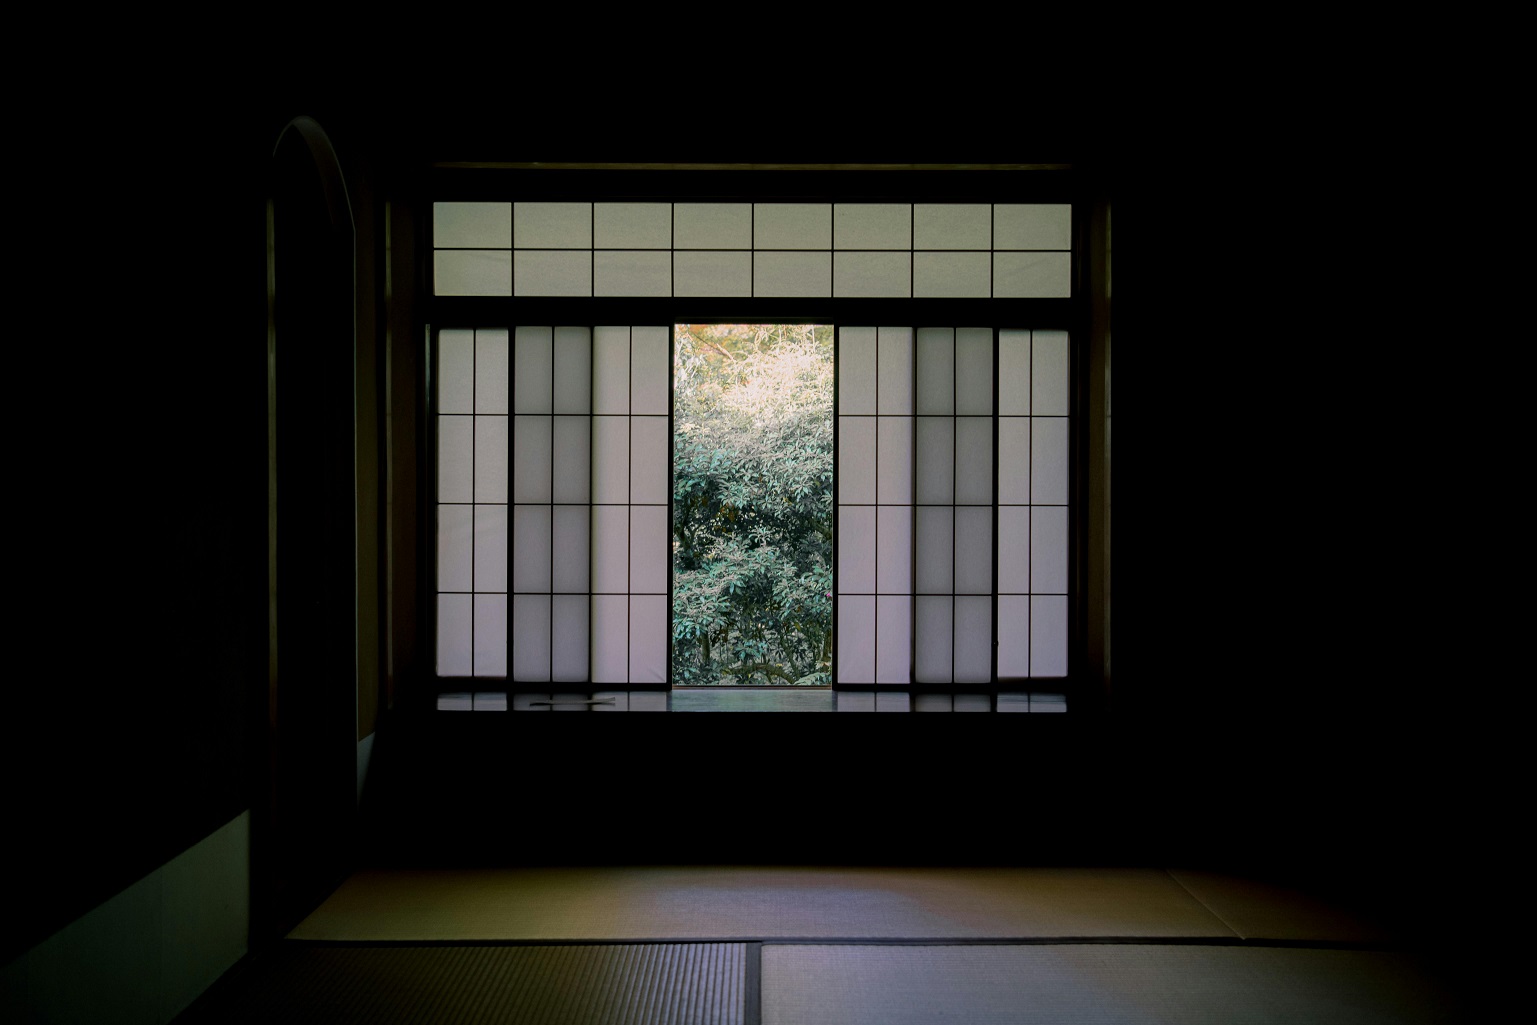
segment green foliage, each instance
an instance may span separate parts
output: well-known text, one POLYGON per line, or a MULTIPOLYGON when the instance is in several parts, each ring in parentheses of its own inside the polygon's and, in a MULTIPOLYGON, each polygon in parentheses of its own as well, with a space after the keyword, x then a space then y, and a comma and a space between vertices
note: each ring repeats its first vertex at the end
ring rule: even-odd
POLYGON ((677 685, 754 684, 826 685, 831 679, 832 622, 833 370, 832 328, 806 325, 683 325, 678 328, 674 392, 673 597, 673 672, 677 685))

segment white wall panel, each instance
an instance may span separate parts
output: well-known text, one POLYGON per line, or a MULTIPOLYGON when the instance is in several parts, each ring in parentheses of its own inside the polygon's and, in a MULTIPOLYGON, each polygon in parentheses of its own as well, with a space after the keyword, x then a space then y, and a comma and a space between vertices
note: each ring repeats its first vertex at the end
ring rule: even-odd
POLYGON ((1008 595, 1000 594, 997 599, 998 619, 997 629, 998 673, 1000 679, 1022 679, 1029 676, 1030 616, 1030 597, 1025 595, 1008 595))
POLYGON ((752 291, 752 254, 747 252, 729 252, 715 251, 693 252, 676 251, 673 255, 673 295, 680 297, 748 297, 752 291))
POLYGON ((474 330, 444 330, 438 335, 437 364, 438 413, 471 413, 474 409, 474 330))
POLYGON ((631 421, 627 416, 594 416, 592 420, 592 501, 596 503, 628 503, 630 494, 629 474, 630 468, 629 436, 631 421))
POLYGON ((434 253, 434 294, 441 296, 510 296, 512 292, 512 254, 505 250, 439 250, 434 253))
POLYGON ((951 417, 920 416, 916 418, 916 501, 920 504, 952 504, 955 499, 954 485, 956 448, 955 419, 951 417))
POLYGON ((877 328, 877 412, 884 415, 910 415, 914 413, 913 384, 914 357, 913 346, 913 331, 909 328, 877 328))
POLYGON ((591 508, 592 524, 592 586, 594 593, 624 594, 629 592, 629 507, 622 505, 596 505, 591 508))
POLYGON ((983 253, 914 252, 913 257, 913 297, 934 298, 988 298, 991 290, 991 270, 989 253, 983 253))
POLYGON ((953 510, 950 506, 920 507, 916 509, 915 581, 917 594, 953 594, 953 510))
POLYGON ((1058 677, 1067 675, 1067 596, 1035 596, 1029 598, 1031 614, 1031 646, 1030 667, 1032 676, 1058 677))
POLYGON ((562 416, 553 417, 553 462, 554 468, 553 501, 557 503, 588 503, 591 495, 591 419, 587 416, 562 416))
POLYGON ((667 416, 670 411, 670 390, 671 374, 670 331, 667 327, 637 326, 631 329, 631 413, 667 416))
POLYGON ((1031 421, 1029 417, 1011 416, 998 418, 998 504, 1028 504, 1030 500, 1030 476, 1031 472, 1030 445, 1031 421))
POLYGON ((839 418, 839 430, 837 471, 838 501, 843 504, 874 504, 876 496, 876 418, 865 416, 845 416, 839 418))
POLYGON ((959 504, 991 504, 993 500, 993 422, 991 418, 977 417, 957 417, 955 421, 956 439, 956 466, 955 501, 959 504))
POLYGON ((467 677, 473 674, 472 636, 473 630, 473 596, 468 594, 438 594, 437 599, 437 645, 436 672, 438 676, 467 677))
POLYGON ((550 677, 551 635, 551 616, 550 597, 546 595, 514 594, 513 599, 513 635, 512 642, 513 678, 519 681, 534 682, 548 681, 550 677))
POLYGON ((915 597, 915 651, 914 672, 918 683, 946 683, 952 681, 952 643, 953 599, 949 596, 930 595, 915 597))
POLYGON ((469 416, 438 416, 437 495, 439 502, 471 502, 474 496, 474 473, 473 418, 469 416))
POLYGON ((668 589, 668 564, 670 549, 668 542, 670 510, 667 506, 631 506, 630 511, 631 524, 630 545, 630 574, 629 589, 632 594, 647 593, 666 593, 668 589))
POLYGON ((581 202, 520 202, 513 205, 513 245, 519 248, 586 249, 592 246, 593 204, 581 202))
POLYGON ((474 591, 507 591, 508 539, 508 507, 504 505, 442 507, 444 508, 473 509, 474 591))
POLYGON ((589 669, 589 647, 590 641, 588 625, 589 599, 586 594, 561 594, 552 598, 552 679, 561 682, 582 682, 587 680, 589 669))
POLYGON ((589 588, 590 509, 584 506, 555 506, 552 510, 553 521, 552 582, 554 591, 566 593, 585 594, 589 588))
POLYGON ((991 416, 993 411, 993 333, 991 329, 961 328, 956 331, 956 356, 955 377, 957 414, 991 416))
POLYGON ((992 225, 992 208, 990 204, 937 204, 919 203, 913 205, 913 248, 918 249, 954 250, 959 249, 987 249, 991 247, 992 225))
POLYGON ((838 329, 838 411, 840 415, 871 414, 876 413, 876 369, 877 329, 863 327, 846 327, 838 329))
POLYGON ((883 504, 909 504, 913 499, 913 479, 912 474, 914 417, 878 417, 878 449, 876 455, 877 501, 883 504))
POLYGON ((630 451, 631 457, 630 502, 645 504, 667 504, 670 500, 669 488, 670 438, 668 419, 660 416, 635 416, 630 419, 630 451))
POLYGON ((999 519, 998 532, 998 545, 999 549, 997 586, 1000 594, 1013 593, 1026 593, 1030 592, 1029 557, 1031 539, 1030 528, 1031 508, 1023 506, 1000 506, 997 511, 999 519))
POLYGON ((451 201, 433 203, 433 243, 434 247, 490 249, 510 248, 512 205, 507 202, 466 202, 451 201))
POLYGON ((590 412, 592 384, 591 350, 591 331, 585 327, 560 327, 554 329, 553 346, 554 412, 558 414, 586 414, 590 412))
POLYGON ((834 205, 834 245, 839 249, 906 250, 911 248, 912 230, 912 208, 910 204, 865 204, 849 203, 834 205))
POLYGON ((662 683, 667 680, 668 670, 669 637, 667 627, 667 598, 665 594, 653 595, 637 595, 630 596, 630 683, 662 683))
POLYGON ((1001 252, 993 254, 993 294, 995 298, 1071 298, 1071 254, 1066 252, 1001 252))
POLYGON ((992 507, 955 507, 955 593, 960 594, 988 594, 992 592, 992 507))
POLYGON ((1066 417, 1037 417, 1031 418, 1031 501, 1037 504, 1065 504, 1068 500, 1069 474, 1069 423, 1066 417))
POLYGON ((837 678, 840 683, 873 683, 875 679, 875 598, 871 596, 855 596, 841 595, 838 600, 838 615, 836 643, 837 653, 837 678))
POLYGON ((881 595, 876 598, 876 683, 906 684, 910 682, 911 668, 911 634, 912 598, 908 596, 891 596, 881 595))
POLYGON ((472 589, 473 555, 473 505, 443 505, 437 505, 437 590, 467 592, 472 589))
POLYGON ((501 677, 507 675, 507 640, 506 633, 507 597, 503 594, 474 594, 474 675, 480 677, 501 677))
POLYGON ((908 298, 911 291, 911 258, 909 253, 863 252, 838 252, 833 254, 833 294, 838 297, 861 298, 908 298))
POLYGON ((600 249, 666 249, 672 245, 672 203, 595 203, 594 208, 594 246, 600 249))
POLYGON ((955 600, 954 631, 955 681, 959 683, 985 683, 991 681, 992 665, 992 598, 988 596, 957 596, 955 600))
POLYGON ((1035 507, 1031 511, 1030 538, 1031 592, 1037 594, 1066 594, 1068 590, 1068 515, 1065 506, 1035 507))
POLYGON ((591 626, 592 636, 591 665, 592 683, 627 683, 629 655, 629 597, 623 594, 594 594, 591 599, 591 626))
POLYGON ((1066 331, 1034 331, 1032 338, 1032 414, 1038 416, 1065 416, 1069 414, 1069 346, 1066 331))
POLYGON ((673 245, 679 249, 750 249, 752 245, 752 205, 745 203, 676 203, 673 207, 673 245))
POLYGON ((519 505, 513 507, 513 550, 512 590, 522 592, 547 592, 551 590, 551 507, 546 505, 519 505))
MULTIPOLYGON (((514 431, 512 474, 513 478, 512 501, 519 503, 547 503, 551 500, 552 450, 552 416, 519 415, 512 418, 514 431)), ((485 421, 482 417, 477 427, 485 421)))
POLYGON ((877 558, 876 589, 878 593, 910 594, 912 585, 912 508, 907 506, 879 506, 877 510, 877 558))
POLYGON ((849 506, 839 509, 838 554, 839 589, 843 593, 875 593, 876 539, 875 507, 870 506, 849 506))
POLYGON ((998 249, 1045 250, 1067 250, 1071 248, 1071 206, 1067 204, 995 204, 993 209, 994 223, 993 246, 998 249))
POLYGON ((916 411, 919 415, 953 415, 955 411, 955 331, 949 328, 919 328, 916 333, 916 354, 917 388, 916 411))
POLYGON ((474 403, 476 412, 484 414, 506 414, 508 410, 508 332, 504 329, 480 329, 475 332, 475 355, 474 360, 475 390, 474 403))
POLYGON ((673 284, 672 255, 665 251, 598 251, 593 254, 593 295, 598 296, 627 297, 667 297, 672 295, 673 284))
POLYGON ((753 263, 753 295, 760 297, 826 297, 832 295, 832 258, 830 252, 760 252, 755 255, 753 263))
POLYGON ((599 326, 594 329, 593 344, 593 412, 597 414, 626 414, 630 412, 630 328, 625 326, 599 326))
POLYGON ((518 297, 559 296, 585 297, 592 294, 591 286, 592 254, 588 251, 515 250, 513 254, 513 292, 518 297))
POLYGON ((473 499, 477 502, 506 502, 508 491, 508 416, 476 416, 474 434, 475 463, 474 470, 475 483, 473 499))
POLYGON ((754 205, 754 228, 753 247, 759 250, 824 250, 832 248, 832 205, 823 203, 759 203, 754 205))
POLYGON ((1000 416, 1030 415, 1031 375, 1031 332, 1027 330, 1008 329, 999 331, 999 401, 998 412, 1000 416))

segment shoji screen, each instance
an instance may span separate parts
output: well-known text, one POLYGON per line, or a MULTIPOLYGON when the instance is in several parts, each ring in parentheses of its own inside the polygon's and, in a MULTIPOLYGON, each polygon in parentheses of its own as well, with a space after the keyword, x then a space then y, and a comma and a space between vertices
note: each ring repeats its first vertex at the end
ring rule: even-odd
POLYGON ((504 677, 507 671, 508 409, 508 331, 496 330, 444 330, 439 336, 437 355, 438 410, 437 423, 437 674, 444 677, 504 677))
MULTIPOLYGON (((913 331, 909 328, 840 328, 838 336, 838 568, 837 679, 840 684, 907 684, 911 682, 913 479, 913 331)), ((840 709, 857 704, 840 700, 840 709)))
POLYGON ((1067 675, 1069 435, 1069 338, 1065 331, 1004 330, 999 337, 999 436, 998 670, 1000 681, 1067 675))
POLYGON ((514 339, 512 478, 512 589, 513 593, 512 676, 516 682, 584 682, 588 679, 590 482, 589 473, 592 345, 590 329, 579 327, 517 327, 514 339))
POLYGON ((668 677, 668 618, 670 482, 670 329, 666 327, 597 327, 593 337, 591 670, 593 684, 615 686, 630 683, 664 683, 668 677))
POLYGON ((918 683, 990 683, 992 676, 993 508, 993 331, 989 328, 921 328, 917 333, 917 391, 915 623, 914 674, 918 683))

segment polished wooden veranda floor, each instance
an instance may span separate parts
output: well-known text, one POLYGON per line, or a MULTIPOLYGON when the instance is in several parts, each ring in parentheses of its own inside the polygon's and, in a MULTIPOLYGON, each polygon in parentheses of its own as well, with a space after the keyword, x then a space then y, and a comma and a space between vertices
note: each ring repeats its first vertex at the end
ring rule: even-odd
POLYGON ((649 867, 630 868, 362 871, 351 877, 275 951, 256 958, 186 1015, 186 1022, 238 1021, 651 1022, 831 1023, 982 1022, 1429 1022, 1470 1020, 1436 958, 1376 923, 1301 893, 1211 873, 1162 869, 649 867))

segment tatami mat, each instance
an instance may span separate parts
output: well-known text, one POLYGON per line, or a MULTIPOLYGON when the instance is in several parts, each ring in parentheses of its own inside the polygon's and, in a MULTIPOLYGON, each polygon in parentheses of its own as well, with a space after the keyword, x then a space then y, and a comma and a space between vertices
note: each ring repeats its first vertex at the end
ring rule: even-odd
POLYGON ((1184 1025, 1369 1025, 1461 1022, 1469 1019, 1419 962, 1406 955, 1363 950, 1089 944, 1024 946, 865 946, 765 945, 762 954, 762 1024, 769 1025, 930 1025, 941 1021, 977 1025, 1149 1025, 1178 1022, 1184 1025))
POLYGON ((1235 932, 1164 871, 1137 869, 990 869, 729 868, 673 867, 411 871, 370 870, 357 873, 289 935, 294 939, 352 941, 397 940, 624 940, 919 939, 1111 937, 1235 937, 1235 932))
POLYGON ((1370 942, 1394 939, 1390 931, 1379 923, 1303 892, 1245 878, 1205 871, 1171 870, 1170 875, 1241 937, 1248 939, 1314 940, 1370 942))

